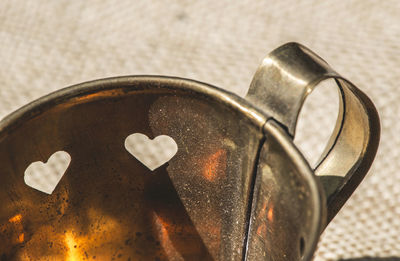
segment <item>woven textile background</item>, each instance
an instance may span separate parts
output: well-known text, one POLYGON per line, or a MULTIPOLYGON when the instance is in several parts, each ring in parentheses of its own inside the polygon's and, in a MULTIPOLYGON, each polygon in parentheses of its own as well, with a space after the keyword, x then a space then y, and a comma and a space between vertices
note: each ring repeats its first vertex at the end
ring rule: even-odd
MULTIPOLYGON (((367 93, 375 103, 381 116, 382 132, 381 145, 375 162, 367 177, 331 224, 327 228, 322 236, 315 260, 345 260, 370 257, 374 260, 400 260, 400 29, 400 0, 376 1, 363 0, 343 1, 257 1, 253 0, 237 1, 228 0, 178 1, 143 1, 113 0, 74 1, 66 0, 51 1, 43 0, 0 0, 0 117, 4 116, 34 99, 65 86, 89 80, 111 76, 135 74, 160 74, 191 78, 225 88, 242 96, 246 93, 253 74, 263 58, 269 51, 288 41, 297 41, 309 47, 330 63, 333 67, 367 93)), ((314 95, 309 112, 304 114, 301 136, 298 142, 307 155, 311 155, 320 148, 330 122, 326 118, 327 113, 335 113, 334 93, 321 91, 314 95)))

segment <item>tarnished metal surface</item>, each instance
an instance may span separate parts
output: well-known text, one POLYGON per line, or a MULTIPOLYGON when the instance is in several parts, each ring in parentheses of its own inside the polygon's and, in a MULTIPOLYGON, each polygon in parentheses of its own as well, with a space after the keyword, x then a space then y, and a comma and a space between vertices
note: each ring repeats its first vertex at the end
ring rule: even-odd
POLYGON ((294 136, 298 116, 306 98, 321 81, 330 78, 334 78, 338 86, 340 98, 340 106, 335 130, 315 170, 315 175, 320 176, 328 201, 328 222, 332 219, 365 175, 373 161, 379 143, 380 129, 379 116, 371 100, 350 82, 339 75, 321 58, 305 47, 296 43, 289 43, 278 48, 265 58, 255 75, 246 98, 268 113, 286 129, 289 135, 294 136))
POLYGON ((262 148, 260 155, 254 191, 253 209, 251 219, 251 225, 249 233, 248 249, 247 256, 248 260, 299 260, 303 258, 309 261, 312 253, 309 249, 314 249, 321 229, 324 225, 326 213, 325 198, 311 169, 300 153, 295 147, 290 137, 274 120, 269 120, 265 126, 267 140, 262 148))
POLYGON ((120 257, 133 260, 212 260, 241 260, 246 230, 251 180, 257 152, 262 135, 261 129, 235 108, 230 108, 219 101, 189 89, 193 82, 181 80, 129 78, 117 80, 113 85, 108 80, 92 84, 103 89, 86 92, 86 88, 76 89, 73 96, 62 96, 53 104, 43 104, 21 122, 17 119, 1 137, 0 155, 1 159, 0 196, 2 200, 0 216, 1 220, 0 252, 8 260, 85 260, 94 258, 104 260, 120 257), (130 155, 124 148, 124 139, 133 132, 140 132, 152 137, 162 134, 171 136, 179 146, 178 154, 167 164, 152 172, 130 155), (24 170, 31 162, 39 160, 45 162, 52 153, 59 150, 67 151, 72 159, 69 169, 51 196, 25 186, 23 176, 24 170))
POLYGON ((335 74, 325 63, 307 49, 296 44, 288 44, 274 51, 265 61, 256 74, 246 100, 206 84, 188 80, 164 77, 123 77, 90 82, 65 89, 45 97, 15 112, 0 123, 0 260, 272 260, 310 260, 319 236, 327 221, 325 213, 331 218, 365 174, 373 160, 379 138, 379 124, 376 112, 371 102, 355 87, 335 74), (298 113, 307 94, 316 84, 327 76, 337 77, 343 99, 339 121, 331 143, 315 173, 321 176, 322 185, 292 141, 298 113), (179 152, 167 163, 151 172, 124 148, 124 141, 131 133, 141 133, 151 138, 166 134, 175 141, 179 152), (55 151, 64 151, 70 155, 71 163, 56 188, 50 195, 31 188, 24 183, 24 170, 34 161, 46 161, 55 151))

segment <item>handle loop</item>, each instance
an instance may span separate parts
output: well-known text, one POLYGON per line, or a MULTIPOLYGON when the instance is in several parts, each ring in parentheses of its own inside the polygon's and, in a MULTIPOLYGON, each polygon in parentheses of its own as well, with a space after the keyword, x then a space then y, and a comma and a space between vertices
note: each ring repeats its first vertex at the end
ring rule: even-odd
POLYGON ((330 78, 334 78, 340 91, 340 107, 336 126, 327 147, 314 171, 319 178, 325 190, 328 209, 328 222, 333 218, 364 177, 371 165, 378 147, 380 134, 380 126, 378 113, 370 99, 349 81, 338 74, 321 58, 307 48, 297 43, 288 43, 275 50, 265 58, 255 74, 246 98, 252 102, 284 127, 290 136, 294 137, 298 116, 306 98, 321 81, 330 78))

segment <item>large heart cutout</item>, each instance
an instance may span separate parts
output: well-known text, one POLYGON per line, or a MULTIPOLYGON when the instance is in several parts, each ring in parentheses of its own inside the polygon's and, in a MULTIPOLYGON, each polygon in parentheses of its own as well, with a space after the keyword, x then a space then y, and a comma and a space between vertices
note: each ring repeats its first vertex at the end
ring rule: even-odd
POLYGON ((166 135, 162 135, 158 136, 152 140, 145 135, 140 133, 135 133, 128 136, 125 140, 125 147, 127 151, 131 154, 143 164, 152 171, 156 169, 170 160, 178 151, 178 147, 175 141, 170 137, 166 135))
POLYGON ((35 189, 48 194, 52 194, 57 185, 60 181, 68 167, 71 161, 71 157, 67 152, 63 151, 58 151, 52 154, 46 163, 39 161, 31 163, 25 171, 24 178, 25 183, 29 186, 35 189))

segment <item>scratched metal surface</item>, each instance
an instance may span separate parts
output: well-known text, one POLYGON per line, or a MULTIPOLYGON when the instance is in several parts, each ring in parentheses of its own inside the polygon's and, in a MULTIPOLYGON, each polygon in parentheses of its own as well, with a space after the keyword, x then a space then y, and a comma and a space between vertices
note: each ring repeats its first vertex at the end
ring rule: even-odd
MULTIPOLYGON (((399 135, 400 125, 397 120, 400 110, 398 85, 400 60, 400 5, 398 1, 349 1, 341 3, 334 1, 272 1, 268 2, 258 1, 203 1, 195 3, 180 1, 166 3, 142 1, 96 1, 91 3, 63 1, 52 2, 42 1, 29 2, 5 0, 0 2, 0 115, 4 116, 36 98, 65 86, 89 80, 111 76, 133 74, 155 74, 172 75, 200 80, 229 90, 243 96, 246 92, 254 72, 262 59, 270 50, 287 41, 297 41, 304 44, 326 59, 336 70, 351 80, 371 97, 380 112, 382 123, 382 141, 376 160, 369 174, 354 195, 323 234, 315 260, 355 259, 365 257, 400 257, 400 222, 398 218, 400 212, 399 135)), ((321 91, 310 105, 311 111, 323 104, 324 108, 311 114, 304 113, 301 135, 296 141, 310 158, 315 158, 323 148, 323 141, 331 123, 326 115, 335 113, 334 94, 321 91)))

